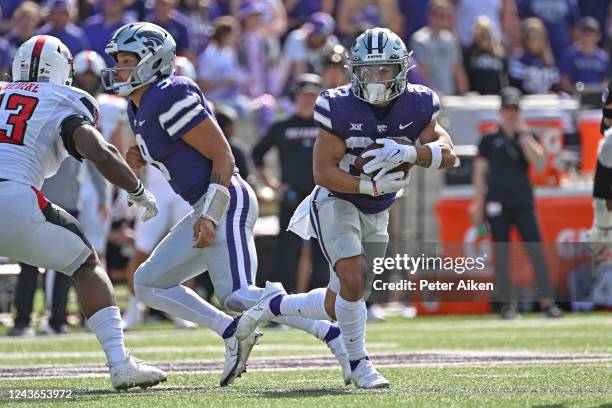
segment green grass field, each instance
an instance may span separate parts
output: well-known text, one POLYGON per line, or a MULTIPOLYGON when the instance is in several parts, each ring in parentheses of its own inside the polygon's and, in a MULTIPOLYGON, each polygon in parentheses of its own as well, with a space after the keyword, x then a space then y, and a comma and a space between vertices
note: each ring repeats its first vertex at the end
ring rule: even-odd
POLYGON ((102 351, 91 333, 76 333, 62 337, 23 339, 0 337, 0 406, 33 406, 140 407, 231 406, 433 406, 516 407, 534 406, 577 407, 612 406, 612 315, 605 313, 569 315, 561 320, 545 320, 534 314, 518 321, 506 322, 493 317, 421 317, 410 320, 395 318, 387 322, 368 324, 368 348, 373 361, 393 385, 388 391, 359 391, 343 385, 340 371, 324 344, 303 333, 292 330, 267 330, 253 353, 248 372, 227 388, 217 387, 223 355, 222 341, 206 329, 179 331, 164 323, 146 326, 125 336, 127 345, 138 358, 161 364, 171 374, 167 382, 151 389, 118 394, 111 389, 102 351), (9 399, 9 392, 16 389, 70 389, 73 393, 71 399, 37 400, 9 399))

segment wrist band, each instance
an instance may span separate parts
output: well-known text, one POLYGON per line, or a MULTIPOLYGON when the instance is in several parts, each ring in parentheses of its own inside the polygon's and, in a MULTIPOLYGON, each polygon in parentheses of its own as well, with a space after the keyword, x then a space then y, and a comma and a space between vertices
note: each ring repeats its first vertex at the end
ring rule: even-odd
POLYGON ((136 189, 130 192, 129 190, 128 193, 128 194, 133 196, 137 196, 141 194, 144 190, 144 187, 141 181, 139 180, 138 179, 138 184, 136 189))
POLYGON ((439 169, 442 161, 442 152, 438 141, 434 142, 425 144, 430 150, 432 155, 432 159, 431 163, 430 168, 439 169))
POLYGON ((210 220, 216 225, 219 225, 229 206, 230 198, 230 193, 227 188, 219 184, 211 183, 208 188, 205 201, 202 209, 201 216, 210 220))

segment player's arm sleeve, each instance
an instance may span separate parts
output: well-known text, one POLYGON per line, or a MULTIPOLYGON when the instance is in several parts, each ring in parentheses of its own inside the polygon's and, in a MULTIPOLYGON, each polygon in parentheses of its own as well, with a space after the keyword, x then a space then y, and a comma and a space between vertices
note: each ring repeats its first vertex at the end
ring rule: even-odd
POLYGON ((334 121, 332 113, 332 103, 328 95, 328 91, 323 91, 318 97, 315 103, 314 110, 314 116, 313 118, 316 125, 320 128, 343 139, 341 135, 334 125, 334 121))
POLYGON ((279 134, 278 126, 275 124, 270 128, 266 134, 254 147, 252 151, 252 156, 255 166, 259 167, 264 165, 264 157, 267 152, 273 147, 277 144, 277 134, 279 134))
POLYGON ((69 154, 77 160, 83 162, 83 157, 78 151, 75 146, 73 137, 74 131, 78 128, 82 126, 87 125, 93 126, 92 122, 87 118, 82 115, 74 114, 67 117, 61 122, 60 127, 60 133, 64 147, 69 154))
POLYGON ((179 140, 189 131, 211 115, 207 107, 207 103, 203 95, 197 88, 195 84, 189 86, 186 84, 180 83, 172 85, 167 88, 167 95, 162 94, 164 100, 159 102, 161 106, 157 112, 160 125, 167 133, 172 140, 179 140))
POLYGON ((432 90, 430 90, 431 94, 431 98, 432 102, 431 106, 432 112, 430 122, 438 118, 441 109, 441 105, 440 100, 437 94, 432 90))

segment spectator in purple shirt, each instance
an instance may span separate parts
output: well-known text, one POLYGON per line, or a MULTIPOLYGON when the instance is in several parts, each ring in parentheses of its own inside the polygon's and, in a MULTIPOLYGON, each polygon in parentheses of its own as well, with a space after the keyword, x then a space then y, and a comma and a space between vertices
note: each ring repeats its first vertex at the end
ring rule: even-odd
POLYGON ((557 62, 560 63, 567 45, 572 43, 572 29, 578 21, 580 17, 580 12, 576 0, 516 0, 519 17, 522 19, 529 17, 536 17, 543 21, 547 31, 552 51, 557 62))
POLYGON ((186 57, 195 62, 195 54, 191 49, 190 38, 185 17, 176 10, 178 0, 155 0, 154 13, 152 17, 151 22, 160 26, 170 33, 176 42, 176 53, 186 57))
POLYGON ((540 19, 531 16, 522 22, 522 51, 510 60, 508 72, 510 85, 519 89, 525 94, 545 94, 551 92, 557 92, 559 88, 559 71, 555 63, 555 59, 551 49, 546 30, 544 25, 540 19))
POLYGON ((2 0, 0 6, 0 34, 3 34, 7 32, 11 29, 11 20, 14 13, 17 9, 23 2, 23 0, 2 0))
POLYGON ((86 20, 83 25, 83 29, 90 43, 91 49, 101 55, 105 60, 108 66, 113 66, 114 62, 112 58, 104 52, 106 45, 111 38, 113 33, 120 27, 133 21, 132 19, 125 16, 124 11, 128 0, 97 0, 97 5, 101 6, 102 12, 91 17, 86 20))
POLYGON ((13 29, 4 37, 9 42, 9 51, 10 55, 14 55, 16 51, 21 44, 29 39, 34 35, 40 21, 41 15, 40 7, 32 1, 27 0, 23 2, 17 9, 13 15, 12 20, 13 29))
POLYGON ((580 82, 586 85, 606 85, 610 71, 609 56, 607 52, 597 46, 601 36, 600 27, 596 19, 592 17, 584 17, 578 22, 577 42, 568 49, 565 54, 561 66, 561 83, 560 81, 561 89, 571 94, 576 92, 576 83, 580 82))
POLYGON ((0 38, 0 81, 6 81, 5 75, 10 73, 11 70, 12 56, 9 51, 9 43, 4 39, 0 38))
POLYGON ((426 26, 428 22, 428 0, 402 0, 398 2, 400 12, 403 16, 403 23, 404 28, 403 33, 403 39, 406 44, 410 44, 413 33, 426 26))
POLYGON ((324 12, 333 16, 336 6, 337 0, 285 0, 284 3, 289 20, 289 27, 287 31, 288 32, 298 28, 309 19, 307 18, 316 12, 324 12))
POLYGON ((51 35, 58 38, 66 45, 73 55, 75 55, 82 51, 91 48, 83 30, 71 22, 76 17, 76 8, 73 0, 47 0, 47 7, 49 14, 49 22, 39 29, 37 34, 51 35))
POLYGON ((608 19, 612 16, 612 0, 584 0, 578 2, 580 12, 581 16, 586 17, 593 17, 598 21, 599 25, 603 30, 604 34, 600 40, 600 46, 602 46, 605 39, 605 33, 608 19))

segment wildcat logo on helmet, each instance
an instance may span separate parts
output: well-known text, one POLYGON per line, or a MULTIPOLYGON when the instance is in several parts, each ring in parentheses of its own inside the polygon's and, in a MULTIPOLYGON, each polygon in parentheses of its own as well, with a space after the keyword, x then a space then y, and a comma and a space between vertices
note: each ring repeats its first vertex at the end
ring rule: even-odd
POLYGON ((137 39, 140 39, 143 45, 150 47, 155 47, 163 45, 165 37, 161 31, 149 29, 143 25, 144 26, 139 27, 133 32, 132 36, 125 40, 123 44, 128 44, 137 41, 137 39))

